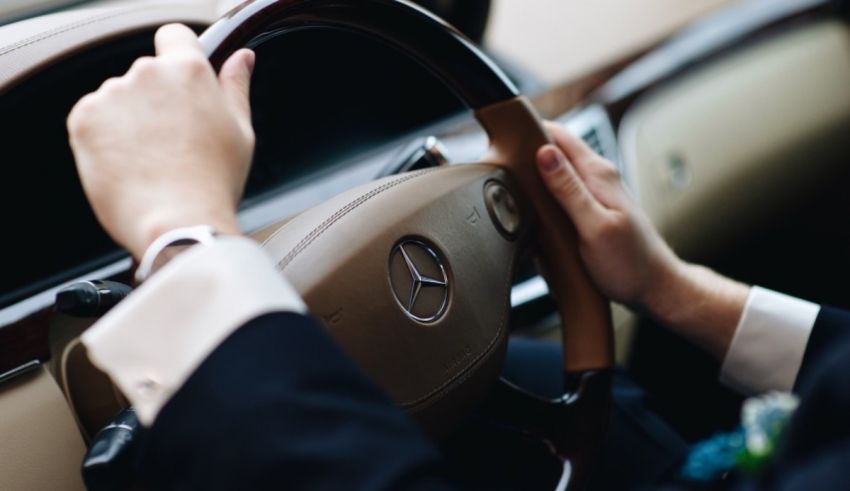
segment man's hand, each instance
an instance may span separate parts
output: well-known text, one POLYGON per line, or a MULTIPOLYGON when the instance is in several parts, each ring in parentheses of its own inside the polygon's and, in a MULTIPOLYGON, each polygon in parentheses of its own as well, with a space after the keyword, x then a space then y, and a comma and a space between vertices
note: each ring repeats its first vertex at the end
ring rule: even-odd
POLYGON ((675 276, 682 267, 682 262, 670 249, 659 235, 643 212, 633 204, 620 182, 620 175, 615 165, 595 153, 580 139, 570 134, 557 124, 547 123, 546 128, 557 144, 543 146, 538 153, 538 162, 544 181, 556 199, 570 216, 580 236, 580 253, 590 275, 603 294, 615 301, 636 307, 647 308, 652 292, 675 276))
POLYGON ((634 204, 623 187, 616 166, 595 153, 580 139, 570 134, 557 124, 547 123, 546 128, 556 143, 539 149, 537 158, 541 176, 552 194, 571 218, 578 232, 580 254, 587 270, 597 287, 611 299, 646 312, 688 337, 719 357, 725 354, 745 305, 749 288, 704 268, 683 262, 666 244, 643 211, 634 204))
POLYGON ((107 80, 99 90, 80 99, 68 118, 68 129, 82 185, 97 217, 111 237, 138 258, 159 234, 178 227, 207 224, 224 233, 239 233, 236 212, 245 185, 254 147, 249 100, 250 81, 255 59, 252 50, 240 50, 227 61, 217 76, 200 48, 197 37, 188 27, 174 24, 162 27, 155 37, 156 57, 139 58, 124 77, 107 80))

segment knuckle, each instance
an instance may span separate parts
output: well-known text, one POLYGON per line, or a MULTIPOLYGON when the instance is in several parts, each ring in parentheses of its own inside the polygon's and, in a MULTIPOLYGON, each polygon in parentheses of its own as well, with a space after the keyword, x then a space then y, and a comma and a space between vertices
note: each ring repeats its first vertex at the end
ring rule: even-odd
POLYGON ((560 190, 562 194, 566 197, 573 198, 580 196, 580 189, 576 182, 572 180, 567 180, 560 186, 560 190))
POLYGON ((557 173, 549 177, 549 183, 550 187, 556 194, 561 195, 569 194, 573 189, 573 183, 565 176, 563 172, 559 170, 557 173))
POLYGON ((606 233, 611 236, 619 236, 622 232, 628 228, 630 220, 628 216, 622 213, 612 213, 607 217, 606 224, 606 233))
POLYGON ((121 77, 112 77, 103 82, 96 92, 94 94, 98 105, 106 103, 105 100, 118 96, 129 88, 131 84, 131 79, 126 76, 121 77))
POLYGON ((572 212, 581 213, 591 208, 592 202, 590 198, 579 179, 566 176, 557 183, 554 187, 554 193, 561 204, 572 212))
POLYGON ((85 121, 84 117, 79 110, 75 108, 69 115, 66 121, 66 125, 70 138, 74 139, 82 133, 84 132, 83 128, 85 127, 85 121))
POLYGON ((601 160, 601 157, 595 153, 591 151, 587 152, 581 153, 575 157, 577 163, 580 167, 587 168, 593 168, 598 166, 598 161, 601 160))
POLYGON ((107 79, 101 86, 98 92, 108 94, 118 90, 121 85, 121 79, 113 77, 114 78, 107 79))
POLYGON ((161 26, 155 33, 155 38, 158 40, 169 37, 173 36, 176 34, 180 34, 183 28, 182 24, 176 23, 170 23, 161 26))
POLYGON ((596 154, 592 153, 578 153, 571 158, 575 164, 576 168, 585 169, 592 169, 596 162, 596 154))
POLYGON ((595 227, 592 239, 595 241, 604 242, 608 242, 615 241, 620 235, 622 228, 621 220, 617 217, 609 215, 599 220, 599 221, 596 227, 595 227))
POLYGON ((177 61, 181 71, 188 77, 195 78, 209 74, 211 69, 208 61, 201 56, 187 55, 188 56, 183 56, 177 61))
POLYGON ((579 194, 581 190, 581 185, 578 180, 569 175, 566 171, 561 170, 555 178, 553 185, 557 193, 566 196, 573 196, 579 194))
POLYGON ((590 192, 595 196, 605 193, 610 189, 610 184, 607 180, 597 177, 593 177, 587 181, 587 187, 590 192))
POLYGON ((253 149, 256 143, 256 135, 253 129, 250 124, 246 125, 243 125, 242 132, 242 144, 249 148, 253 149))
POLYGON ((93 112, 95 108, 95 97, 92 93, 81 99, 72 109, 67 119, 67 127, 72 137, 82 135, 90 125, 93 118, 93 112))
POLYGON ((609 181, 618 181, 621 179, 621 175, 620 171, 614 164, 607 160, 603 158, 599 158, 598 163, 600 170, 600 176, 609 181))
POLYGON ((157 64, 155 58, 151 57, 141 57, 135 61, 129 72, 138 76, 146 77, 151 75, 156 72, 157 64))
POLYGON ((553 121, 549 120, 545 120, 543 123, 543 127, 546 132, 551 136, 558 134, 561 130, 560 125, 553 121))
POLYGON ((175 24, 173 23, 168 23, 170 24, 165 24, 159 27, 156 32, 155 36, 162 36, 166 35, 175 28, 175 24))

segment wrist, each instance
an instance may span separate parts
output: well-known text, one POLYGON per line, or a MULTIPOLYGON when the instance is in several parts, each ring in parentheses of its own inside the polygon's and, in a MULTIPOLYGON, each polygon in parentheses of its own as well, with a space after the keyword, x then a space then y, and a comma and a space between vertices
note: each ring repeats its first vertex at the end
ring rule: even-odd
POLYGON ((165 233, 155 240, 145 252, 136 270, 135 277, 137 284, 145 281, 154 273, 163 267, 176 256, 197 245, 212 246, 217 240, 219 233, 216 229, 208 225, 195 225, 197 226, 178 228, 165 233))
POLYGON ((654 318, 665 323, 671 318, 676 316, 681 305, 688 302, 688 297, 693 296, 698 289, 696 285, 699 274, 695 266, 676 258, 662 268, 658 268, 658 272, 654 276, 654 281, 650 283, 639 303, 642 310, 654 318))
POLYGON ((200 225, 208 225, 223 235, 240 235, 241 231, 238 224, 238 219, 235 213, 221 212, 217 213, 200 213, 170 214, 159 216, 152 216, 146 220, 140 221, 137 235, 138 239, 126 246, 134 258, 140 260, 149 247, 161 236, 173 230, 200 225))
POLYGON ((719 358, 723 357, 730 343, 742 314, 750 291, 750 287, 720 275, 708 268, 679 260, 666 276, 662 282, 649 297, 645 307, 648 314, 666 327, 685 336, 719 358))

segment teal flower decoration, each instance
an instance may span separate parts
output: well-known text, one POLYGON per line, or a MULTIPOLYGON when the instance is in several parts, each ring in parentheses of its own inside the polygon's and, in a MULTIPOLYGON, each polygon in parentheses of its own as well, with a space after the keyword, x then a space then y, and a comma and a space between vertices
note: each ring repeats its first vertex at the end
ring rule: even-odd
POLYGON ((682 478, 692 481, 701 482, 710 482, 721 478, 733 468, 738 461, 738 457, 745 448, 745 440, 743 429, 727 433, 717 434, 707 440, 694 445, 690 451, 686 461, 680 472, 682 478))
POLYGON ((778 442, 799 402, 795 396, 787 393, 772 392, 762 396, 746 400, 742 409, 742 425, 731 432, 718 434, 707 440, 693 446, 679 474, 682 478, 691 481, 705 483, 720 479, 733 470, 738 470, 748 473, 759 473, 770 460, 777 446, 778 442))

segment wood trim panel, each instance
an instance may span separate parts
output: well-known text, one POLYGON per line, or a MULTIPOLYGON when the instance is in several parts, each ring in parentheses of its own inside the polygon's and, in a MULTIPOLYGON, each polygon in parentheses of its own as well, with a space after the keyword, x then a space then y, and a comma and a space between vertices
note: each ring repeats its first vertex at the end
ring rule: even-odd
POLYGON ((46 310, 37 313, 13 324, 0 328, 0 374, 4 374, 34 360, 41 362, 47 361, 50 357, 50 352, 48 339, 49 327, 49 320, 52 312, 46 310))

